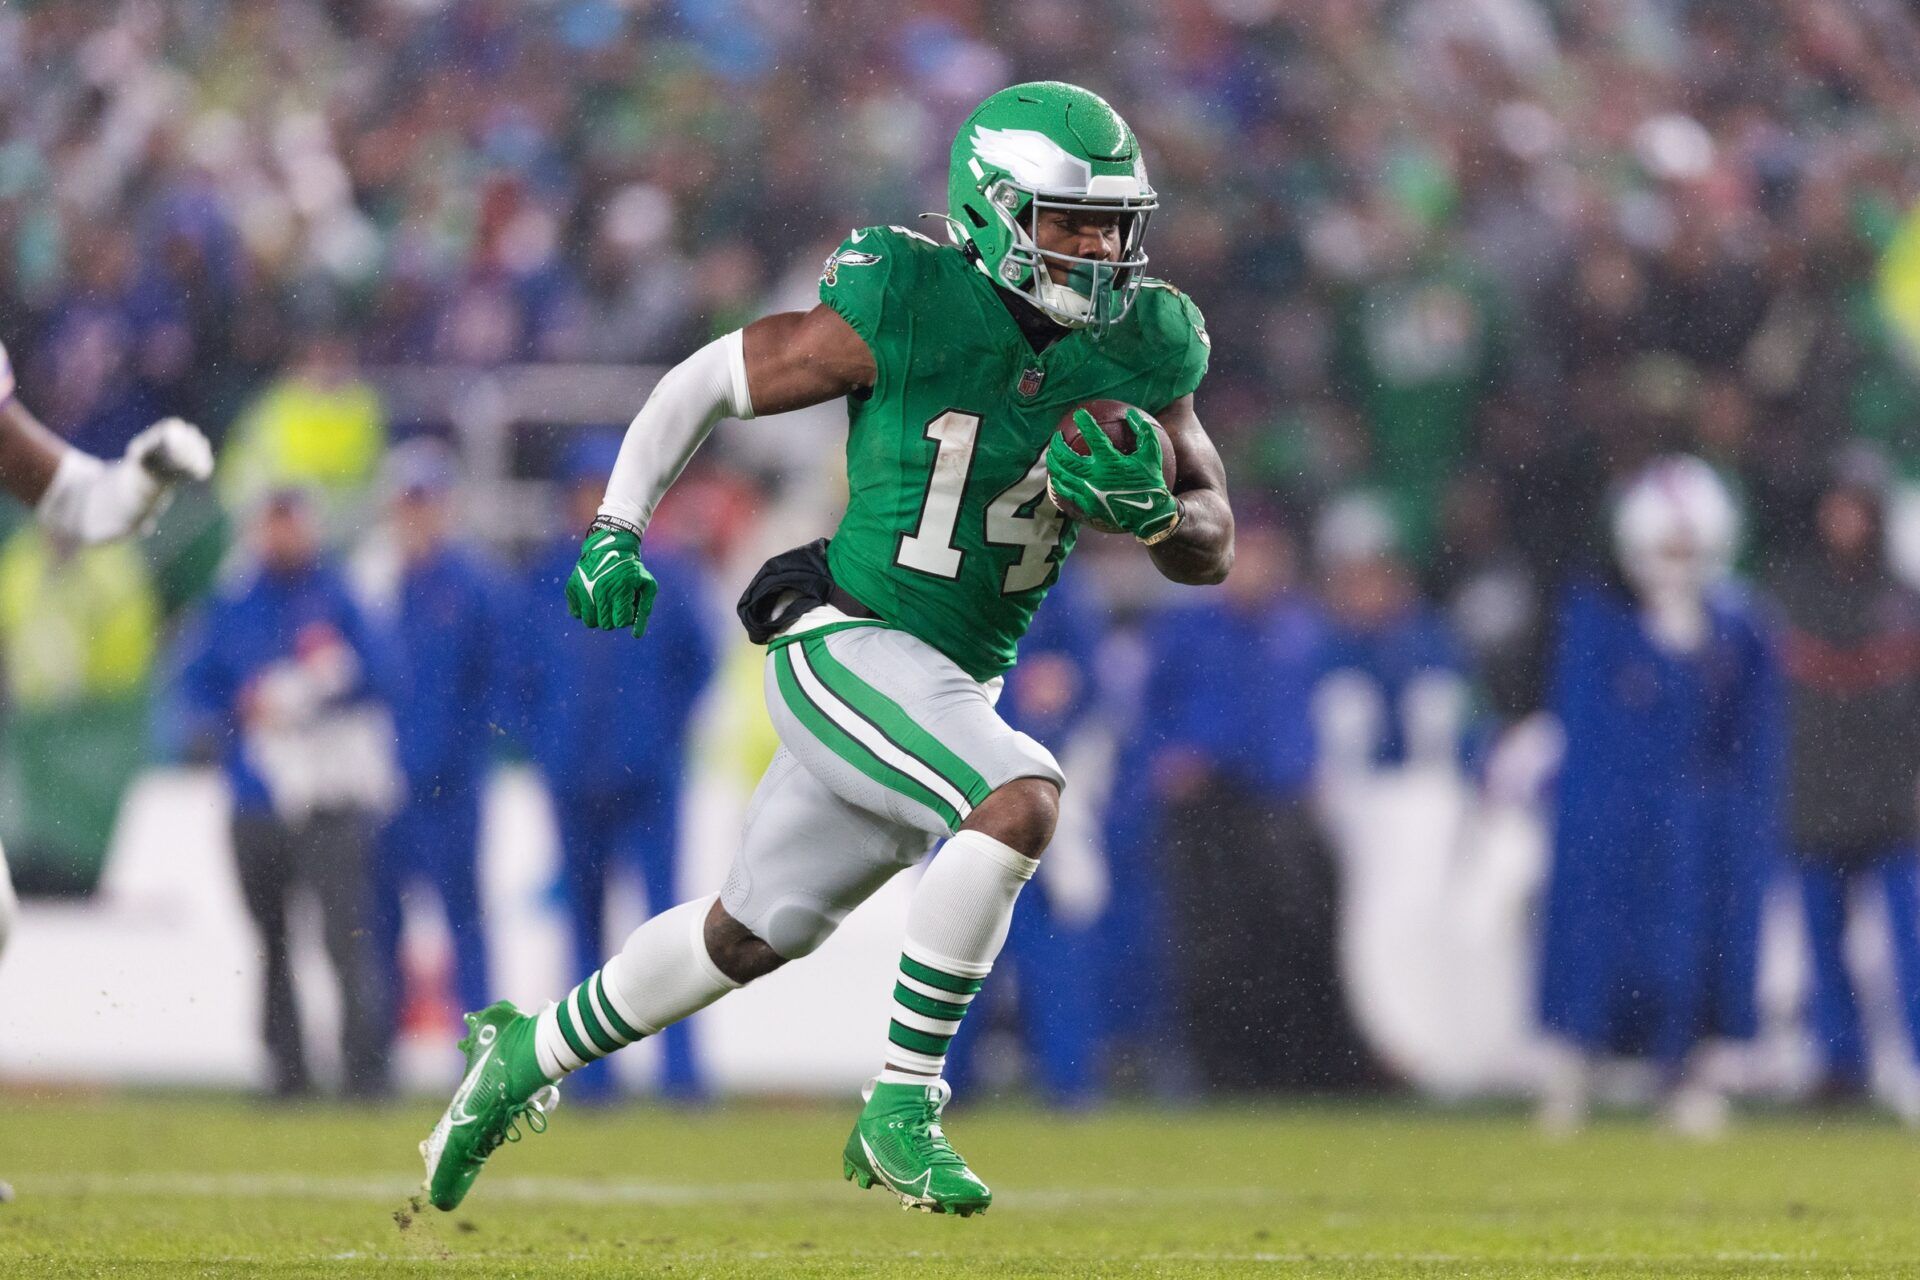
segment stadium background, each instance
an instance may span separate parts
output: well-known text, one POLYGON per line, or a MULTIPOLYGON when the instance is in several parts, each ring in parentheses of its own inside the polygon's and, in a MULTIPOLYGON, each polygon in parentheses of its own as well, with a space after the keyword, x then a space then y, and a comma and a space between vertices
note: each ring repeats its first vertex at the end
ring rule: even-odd
MULTIPOLYGON (((418 434, 452 440, 463 459, 459 530, 516 568, 559 533, 568 449, 623 425, 662 365, 761 312, 807 304, 820 261, 848 229, 942 208, 946 148, 957 119, 989 90, 1020 78, 1070 78, 1107 93, 1141 134, 1164 205, 1151 228, 1153 268, 1201 302, 1215 341, 1199 407, 1264 550, 1233 594, 1241 608, 1316 596, 1335 619, 1369 619, 1411 587, 1403 632, 1442 693, 1434 722, 1314 763, 1343 880, 1339 927, 1345 999, 1391 1074, 1444 1095, 1517 1089, 1534 1069, 1530 973, 1543 837, 1537 799, 1487 785, 1491 746, 1539 702, 1541 621, 1569 572, 1602 556, 1609 487, 1661 451, 1704 456, 1742 496, 1749 571, 1805 536, 1815 490, 1844 442, 1873 442, 1903 478, 1920 475, 1920 218, 1914 217, 1920 31, 1897 4, 1536 3, 1531 0, 1182 0, 1178 3, 613 2, 49 3, 0 11, 0 326, 29 404, 71 441, 107 455, 162 413, 199 422, 222 450, 217 485, 178 503, 153 541, 58 563, 17 511, 0 552, 0 827, 29 905, 0 981, 0 1076, 258 1084, 253 950, 227 865, 218 777, 191 759, 167 681, 178 632, 231 559, 248 504, 287 480, 319 488, 335 543, 374 591, 383 578, 387 453, 418 434), (95 584, 86 605, 60 589, 71 573, 95 584)), ((721 671, 699 705, 683 863, 690 892, 715 882, 767 741, 754 659, 727 606, 763 555, 825 530, 837 506, 839 408, 719 430, 664 512, 660 534, 700 561, 721 671)), ((1108 1032, 1138 1042, 1175 958, 1138 950, 1142 935, 1187 947, 1148 851, 1118 851, 1157 776, 1134 760, 1110 806, 1100 780, 1139 733, 1139 691, 1156 642, 1194 601, 1093 539, 1072 565, 1105 628, 1099 697, 1070 748, 1088 770, 1080 879, 1057 889, 1119 940, 1108 1032)), ((840 1089, 864 1076, 882 999, 842 998, 897 939, 897 884, 822 955, 702 1017, 703 1054, 723 1088, 840 1089)), ((507 993, 531 1001, 570 975, 554 896, 553 831, 536 776, 507 732, 486 835, 491 945, 507 993)), ((1776 910, 1764 973, 1769 1030, 1757 1085, 1788 1093, 1809 1074, 1794 927, 1776 910)), ((410 971, 426 991, 400 1047, 403 1082, 446 1078, 444 940, 427 910, 410 936, 410 971)), ((1182 1093, 1178 1044, 1148 1039, 1147 1087, 1182 1093)), ((1920 566, 1920 528, 1904 485, 1893 509, 1901 563, 1920 566)), ((326 983, 309 982, 309 1022, 331 1024, 326 983)), ((1910 1067, 1882 1054, 1896 1095, 1910 1067)))

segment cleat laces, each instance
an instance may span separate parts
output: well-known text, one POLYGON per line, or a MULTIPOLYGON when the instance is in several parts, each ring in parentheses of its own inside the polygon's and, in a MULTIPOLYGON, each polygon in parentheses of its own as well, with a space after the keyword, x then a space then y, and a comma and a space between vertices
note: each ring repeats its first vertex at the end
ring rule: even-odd
POLYGON ((551 1110, 558 1104, 559 1096, 558 1089, 551 1085, 537 1091, 525 1101, 508 1109, 504 1124, 485 1133, 477 1146, 475 1156, 483 1162, 505 1143, 519 1143, 529 1134, 542 1134, 549 1128, 551 1110))
POLYGON ((905 1124, 906 1132, 920 1150, 925 1163, 929 1165, 964 1166, 965 1162, 944 1135, 941 1117, 944 1107, 951 1098, 951 1090, 944 1080, 937 1080, 928 1087, 923 1109, 905 1124))

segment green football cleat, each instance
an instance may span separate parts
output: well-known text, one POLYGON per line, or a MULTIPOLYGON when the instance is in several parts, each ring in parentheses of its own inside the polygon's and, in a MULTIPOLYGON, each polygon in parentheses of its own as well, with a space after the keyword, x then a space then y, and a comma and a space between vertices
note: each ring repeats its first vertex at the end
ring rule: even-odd
POLYGON ((534 1078, 515 1082, 511 1061, 530 1062, 536 1019, 522 1014, 511 1002, 500 1001, 479 1012, 464 1015, 470 1034, 458 1044, 466 1057, 467 1071, 441 1118, 419 1148, 426 1167, 425 1189, 433 1206, 447 1212, 460 1204, 491 1154, 504 1142, 521 1140, 521 1122, 530 1132, 543 1132, 559 1099, 558 1087, 539 1078, 537 1070, 523 1073, 534 1078))
POLYGON ((843 1154, 843 1175, 864 1189, 880 1184, 900 1198, 903 1208, 965 1216, 984 1212, 991 1206, 992 1192, 970 1169, 944 1136, 940 1116, 952 1093, 941 1079, 924 1086, 872 1082, 865 1091, 866 1105, 855 1124, 843 1154))

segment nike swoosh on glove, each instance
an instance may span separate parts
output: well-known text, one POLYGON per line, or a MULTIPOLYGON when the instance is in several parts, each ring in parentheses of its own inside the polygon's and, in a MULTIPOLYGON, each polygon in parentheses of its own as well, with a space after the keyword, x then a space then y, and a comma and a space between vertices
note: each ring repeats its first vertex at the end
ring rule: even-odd
POLYGON ((1084 512, 1100 515, 1110 524, 1150 545, 1166 536, 1179 521, 1178 501, 1165 484, 1162 451, 1154 423, 1134 409, 1126 415, 1137 439, 1134 453, 1122 453, 1086 410, 1075 411, 1075 420, 1090 451, 1085 455, 1075 452, 1057 432, 1049 443, 1046 456, 1050 493, 1084 512))
POLYGON ((657 581, 640 560, 640 538, 629 530, 594 526, 583 541, 580 557, 566 584, 565 592, 570 614, 595 630, 629 627, 636 638, 644 633, 658 589, 657 581))

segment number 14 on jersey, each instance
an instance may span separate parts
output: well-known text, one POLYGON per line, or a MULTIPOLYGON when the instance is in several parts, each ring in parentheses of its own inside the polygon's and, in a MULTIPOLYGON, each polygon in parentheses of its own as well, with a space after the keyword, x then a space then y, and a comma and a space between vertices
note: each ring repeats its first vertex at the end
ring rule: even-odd
MULTIPOLYGON (((981 416, 950 408, 927 423, 923 434, 938 446, 915 531, 901 536, 895 559, 903 567, 949 580, 959 578, 966 553, 954 540, 974 462, 981 416)), ((1046 472, 1044 447, 1023 476, 994 497, 985 509, 984 540, 987 545, 1020 548, 1020 557, 1006 569, 1001 586, 1001 594, 1016 594, 1042 587, 1053 570, 1053 554, 1064 532, 1064 518, 1045 497, 1046 472)))

